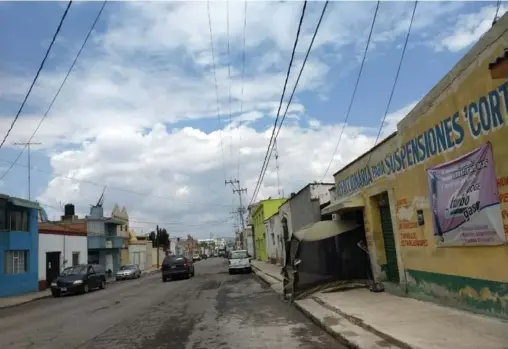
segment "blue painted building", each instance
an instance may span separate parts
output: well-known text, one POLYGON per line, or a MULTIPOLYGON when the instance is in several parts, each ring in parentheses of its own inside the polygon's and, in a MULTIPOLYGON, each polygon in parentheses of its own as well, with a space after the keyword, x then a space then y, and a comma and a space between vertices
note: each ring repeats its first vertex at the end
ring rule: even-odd
POLYGON ((123 221, 110 217, 104 217, 102 206, 91 206, 90 215, 86 217, 87 225, 88 263, 96 263, 105 267, 106 271, 110 270, 114 275, 120 266, 120 262, 121 250, 124 246, 123 239, 117 235, 117 226, 125 223, 123 221))
POLYGON ((38 291, 38 212, 40 208, 38 203, 22 199, 0 194, 0 297, 4 297, 15 296, 38 291))

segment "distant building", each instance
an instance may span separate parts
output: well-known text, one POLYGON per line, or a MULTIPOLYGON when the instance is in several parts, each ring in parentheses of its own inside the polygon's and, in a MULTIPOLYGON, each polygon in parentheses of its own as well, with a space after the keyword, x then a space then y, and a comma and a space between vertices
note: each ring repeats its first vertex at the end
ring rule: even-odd
POLYGON ((46 214, 41 214, 41 222, 39 222, 38 257, 38 286, 40 290, 48 288, 50 283, 57 277, 64 268, 80 264, 87 263, 87 235, 86 220, 80 219, 75 215, 74 206, 71 204, 66 204, 64 214, 59 221, 48 222, 45 218, 46 214))

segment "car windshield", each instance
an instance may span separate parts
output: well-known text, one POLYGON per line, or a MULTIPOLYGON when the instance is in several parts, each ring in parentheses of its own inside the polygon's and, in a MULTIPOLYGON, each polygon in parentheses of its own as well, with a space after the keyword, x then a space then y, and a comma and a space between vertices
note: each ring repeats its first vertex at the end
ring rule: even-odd
POLYGON ((64 269, 61 274, 63 276, 73 275, 86 274, 87 270, 87 266, 85 265, 76 265, 78 266, 69 267, 64 269))
POLYGON ((246 251, 235 251, 231 253, 231 259, 239 259, 248 258, 248 255, 246 251))
POLYGON ((120 268, 120 270, 131 270, 135 269, 135 265, 122 265, 120 268))

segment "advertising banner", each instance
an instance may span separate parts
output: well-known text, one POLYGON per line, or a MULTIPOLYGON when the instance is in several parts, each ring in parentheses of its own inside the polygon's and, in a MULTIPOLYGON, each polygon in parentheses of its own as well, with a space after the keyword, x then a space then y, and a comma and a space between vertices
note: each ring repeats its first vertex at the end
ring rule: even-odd
POLYGON ((493 160, 491 143, 487 143, 471 152, 449 162, 428 169, 429 195, 431 206, 434 228, 434 235, 438 246, 467 246, 500 245, 506 242, 502 221, 498 190, 493 160))

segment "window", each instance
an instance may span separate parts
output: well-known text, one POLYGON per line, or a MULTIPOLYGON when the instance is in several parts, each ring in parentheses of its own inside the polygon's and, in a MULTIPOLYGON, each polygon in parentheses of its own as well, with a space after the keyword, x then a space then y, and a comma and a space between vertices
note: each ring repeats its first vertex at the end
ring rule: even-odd
POLYGON ((72 266, 75 266, 79 264, 79 257, 80 253, 78 252, 73 252, 72 255, 72 266))
POLYGON ((0 230, 6 230, 8 229, 7 212, 6 207, 7 209, 7 202, 4 198, 4 200, 0 200, 0 230))
POLYGON ((27 264, 28 258, 28 251, 22 250, 9 250, 5 252, 5 274, 19 274, 26 273, 28 270, 27 264))
POLYGON ((28 215, 27 211, 16 210, 12 210, 9 212, 10 224, 10 230, 13 231, 28 231, 28 215))

